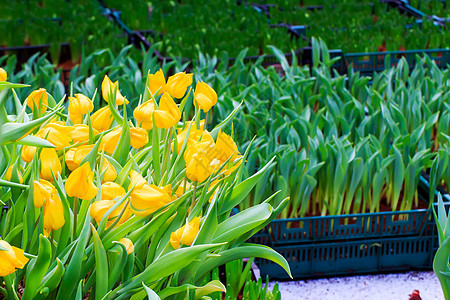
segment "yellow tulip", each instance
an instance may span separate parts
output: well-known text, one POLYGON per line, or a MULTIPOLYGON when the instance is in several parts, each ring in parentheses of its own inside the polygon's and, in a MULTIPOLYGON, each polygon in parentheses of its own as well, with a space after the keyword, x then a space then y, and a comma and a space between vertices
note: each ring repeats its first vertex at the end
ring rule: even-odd
POLYGON ((90 117, 93 128, 94 128, 100 132, 102 132, 109 129, 114 119, 108 106, 106 106, 98 110, 90 117))
POLYGON ((57 192, 56 188, 48 181, 44 179, 34 180, 34 206, 38 208, 40 207, 47 201, 51 198, 52 194, 56 194, 57 192))
POLYGON ((138 127, 132 127, 134 128, 130 128, 131 142, 131 146, 136 149, 139 149, 145 146, 148 142, 148 133, 145 129, 138 127))
POLYGON ((69 175, 65 184, 65 188, 67 195, 73 197, 77 197, 84 200, 90 200, 96 196, 98 189, 94 183, 93 180, 94 173, 91 169, 89 162, 85 162, 84 164, 76 169, 69 175))
POLYGON ((121 133, 122 133, 122 128, 118 126, 113 130, 105 135, 103 137, 100 144, 100 149, 102 149, 109 154, 113 154, 119 142, 121 133))
POLYGON ((180 245, 181 244, 189 246, 193 243, 199 231, 200 223, 201 220, 200 217, 195 217, 192 221, 188 222, 183 226, 174 232, 171 233, 170 238, 170 243, 174 249, 179 249, 180 245))
POLYGON ((18 269, 22 269, 29 260, 29 259, 24 256, 24 250, 12 246, 7 242, 3 240, 0 240, 0 244, 1 248, 4 248, 8 250, 0 250, 0 276, 6 276, 13 273, 18 269))
POLYGON ((58 195, 55 193, 45 202, 44 209, 44 226, 45 230, 49 232, 52 230, 57 230, 62 227, 65 223, 64 212, 63 208, 62 203, 58 195))
POLYGON ((222 163, 229 159, 231 156, 230 162, 233 162, 237 157, 240 154, 238 150, 237 146, 233 139, 228 135, 220 131, 219 131, 216 143, 215 145, 217 150, 216 155, 217 159, 219 159, 222 163))
POLYGON ((126 192, 124 188, 118 184, 114 182, 106 182, 101 185, 102 196, 102 200, 112 200, 116 198, 124 196, 126 192))
MULTIPOLYGON (((201 129, 196 129, 195 123, 191 125, 190 133, 188 139, 187 147, 189 147, 198 142, 209 142, 214 143, 214 141, 212 137, 208 131, 201 129)), ((178 154, 180 151, 185 139, 189 128, 189 123, 185 128, 184 130, 180 130, 177 136, 178 146, 178 154)), ((205 122, 201 122, 200 125, 203 129, 204 123, 205 122)))
POLYGON ((161 69, 154 74, 149 74, 147 83, 150 90, 153 95, 156 96, 155 94, 159 89, 158 95, 164 93, 165 91, 165 78, 162 69, 161 69))
POLYGON ((179 198, 186 192, 192 189, 192 185, 191 183, 186 181, 186 182, 181 183, 178 187, 175 194, 179 198), (185 187, 186 184, 186 189, 185 187))
POLYGON ((36 136, 47 140, 54 145, 56 150, 60 150, 63 148, 70 146, 71 140, 70 134, 73 129, 71 126, 65 126, 54 122, 55 123, 49 123, 37 132, 36 136))
POLYGON ((74 166, 75 164, 77 168, 78 167, 82 161, 89 153, 92 149, 93 149, 94 145, 85 145, 77 147, 73 155, 72 159, 74 166))
MULTIPOLYGON (((81 124, 77 124, 73 126, 72 125, 73 129, 70 133, 70 136, 74 143, 83 143, 89 140, 89 126, 87 125, 81 124)), ((94 135, 96 135, 100 133, 94 128, 93 127, 94 135)))
POLYGON ((74 122, 75 120, 71 118, 73 116, 78 119, 75 121, 79 121, 83 115, 84 115, 91 112, 94 108, 94 106, 92 102, 89 98, 82 94, 75 94, 75 97, 69 97, 69 105, 68 110, 70 115, 70 119, 76 124, 81 123, 82 122, 74 122))
POLYGON ((148 185, 143 177, 135 171, 132 171, 130 174, 131 179, 130 188, 134 186, 134 188, 130 195, 131 199, 130 205, 133 213, 139 216, 146 216, 152 213, 161 207, 171 202, 172 200, 165 190, 154 185, 148 185))
POLYGON ((106 171, 102 180, 102 183, 113 181, 117 178, 117 174, 115 169, 109 161, 108 159, 104 158, 103 160, 102 173, 105 169, 106 171))
POLYGON ((73 158, 75 153, 77 149, 78 148, 70 148, 65 154, 65 162, 70 171, 71 171, 75 170, 78 166, 79 164, 74 163, 73 158))
POLYGON ((200 183, 204 181, 211 175, 214 170, 214 167, 212 167, 213 160, 208 153, 208 151, 211 146, 214 147, 211 142, 200 142, 194 144, 187 148, 186 152, 184 153, 184 157, 186 165, 186 175, 190 180, 200 182, 200 183))
POLYGON ((137 107, 135 109, 133 113, 134 118, 136 119, 137 123, 138 126, 143 128, 146 130, 151 130, 153 127, 153 113, 155 109, 155 106, 152 100, 143 103, 137 107))
POLYGON ((0 82, 8 80, 7 79, 7 72, 2 68, 0 68, 0 82))
POLYGON ((43 148, 41 151, 40 155, 41 169, 40 173, 42 178, 47 179, 45 180, 53 181, 53 179, 52 172, 56 178, 58 173, 61 173, 62 169, 62 167, 59 159, 55 149, 51 148, 43 148))
MULTIPOLYGON (((102 200, 94 202, 91 206, 90 216, 96 220, 97 224, 99 224, 106 213, 112 206, 116 204, 116 201, 112 200, 102 200)), ((110 227, 121 213, 123 209, 126 202, 124 202, 115 209, 109 214, 108 219, 106 223, 106 228, 110 227)), ((130 218, 132 214, 130 209, 128 205, 124 213, 118 222, 116 226, 120 225, 126 221, 130 218)))
POLYGON ((21 157, 24 162, 31 162, 34 157, 34 156, 36 152, 36 147, 32 146, 24 145, 22 148, 21 153, 21 157))
MULTIPOLYGON (((11 166, 7 169, 6 176, 6 180, 11 181, 13 168, 15 166, 11 166)), ((23 183, 23 178, 19 171, 18 167, 16 171, 16 174, 18 178, 20 183, 23 183)))
POLYGON ((179 72, 169 77, 166 84, 165 89, 172 97, 177 98, 182 98, 185 94, 187 89, 192 83, 192 74, 187 74, 184 72, 179 72))
POLYGON ((127 253, 128 255, 134 252, 134 246, 131 240, 127 238, 121 238, 119 241, 119 243, 123 244, 125 247, 127 251, 127 253))
POLYGON ((165 128, 167 129, 172 127, 178 123, 181 118, 181 113, 178 107, 170 95, 166 91, 162 96, 160 100, 159 108, 158 110, 154 110, 153 114, 154 120, 155 118, 155 123, 158 128, 165 128))
POLYGON ((107 103, 109 100, 110 96, 110 92, 113 93, 116 91, 116 105, 123 105, 123 103, 127 104, 130 102, 123 96, 122 96, 119 90, 118 81, 117 81, 113 83, 106 74, 102 82, 102 94, 103 98, 107 103))
POLYGON ((69 112, 69 117, 73 124, 81 124, 83 121, 83 115, 75 115, 69 112))
POLYGON ((46 92, 46 89, 42 88, 39 89, 34 91, 27 97, 26 102, 27 106, 34 110, 34 105, 38 108, 41 113, 43 113, 47 110, 48 100, 48 96, 46 92))
POLYGON ((217 103, 217 95, 213 88, 212 88, 207 84, 203 82, 198 82, 194 93, 194 99, 198 106, 206 112, 208 112, 211 108, 213 106, 217 103))

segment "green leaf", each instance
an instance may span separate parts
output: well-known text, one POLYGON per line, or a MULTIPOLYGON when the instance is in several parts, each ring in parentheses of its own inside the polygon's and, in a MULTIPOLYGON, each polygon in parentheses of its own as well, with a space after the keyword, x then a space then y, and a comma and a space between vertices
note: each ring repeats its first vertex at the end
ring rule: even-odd
POLYGON ((90 224, 93 237, 94 244, 96 272, 95 300, 100 300, 109 292, 108 285, 108 264, 105 250, 98 234, 94 226, 90 224))
POLYGON ((161 300, 161 299, 153 290, 148 287, 142 282, 142 285, 147 294, 148 300, 161 300))

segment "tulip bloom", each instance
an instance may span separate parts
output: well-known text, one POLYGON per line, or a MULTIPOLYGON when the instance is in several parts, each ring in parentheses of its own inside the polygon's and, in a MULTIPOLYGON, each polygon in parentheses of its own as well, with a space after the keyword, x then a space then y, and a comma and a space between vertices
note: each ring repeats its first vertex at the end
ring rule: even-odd
POLYGON ((91 112, 94 108, 94 106, 92 102, 89 98, 82 94, 75 94, 75 97, 69 97, 69 107, 68 109, 70 118, 74 124, 79 124, 82 120, 82 116, 86 114, 91 112))
POLYGON ((75 170, 78 166, 79 164, 74 163, 73 158, 75 153, 77 149, 78 148, 70 148, 65 154, 65 162, 70 171, 71 171, 75 170))
POLYGON ((149 74, 148 77, 148 86, 150 90, 153 95, 159 90, 158 95, 164 93, 165 91, 165 78, 162 69, 160 69, 154 74, 149 74))
POLYGON ((66 126, 53 122, 54 123, 49 123, 44 127, 37 132, 36 136, 47 140, 54 145, 56 150, 60 150, 63 148, 70 146, 72 140, 70 134, 73 129, 71 126, 66 126))
POLYGON ((240 153, 239 152, 236 144, 232 138, 228 135, 220 131, 219 131, 216 143, 215 145, 217 150, 216 155, 217 159, 219 159, 222 163, 229 159, 231 157, 230 161, 233 162, 237 157, 240 153))
POLYGON ((49 232, 52 230, 57 230, 62 227, 65 223, 64 212, 63 208, 62 203, 59 197, 56 193, 56 188, 55 193, 45 202, 44 209, 44 226, 45 230, 49 232))
POLYGON ((131 240, 127 238, 121 238, 119 241, 119 243, 123 244, 125 247, 127 251, 127 253, 128 255, 134 252, 134 246, 131 240))
POLYGON ((0 82, 8 80, 7 79, 7 72, 2 68, 0 68, 0 82))
POLYGON ((192 181, 202 182, 206 180, 212 173, 214 169, 212 165, 213 160, 209 154, 207 153, 210 147, 214 147, 211 142, 199 142, 189 147, 184 154, 184 157, 186 165, 186 176, 192 181))
POLYGON ((108 159, 104 158, 103 160, 103 164, 101 172, 103 172, 105 169, 106 171, 102 180, 102 183, 113 181, 117 178, 117 174, 115 169, 109 161, 108 159))
POLYGON ((26 99, 26 103, 28 107, 30 107, 33 112, 35 106, 38 108, 41 113, 43 113, 47 110, 48 100, 48 96, 46 92, 46 89, 42 88, 38 89, 40 90, 36 90, 31 93, 26 99))
POLYGON ((139 216, 146 216, 152 213, 161 207, 171 202, 172 200, 165 190, 154 185, 148 185, 145 180, 140 174, 133 170, 130 174, 131 179, 130 188, 134 187, 134 188, 130 195, 131 199, 130 206, 133 213, 139 216))
POLYGON ((135 109, 133 113, 134 118, 136 119, 137 123, 138 126, 143 128, 146 130, 151 130, 153 127, 153 113, 155 109, 155 106, 152 100, 143 103, 137 107, 135 109))
POLYGON ((24 256, 24 250, 12 246, 7 242, 3 240, 0 240, 0 247, 7 250, 0 250, 0 276, 6 276, 13 273, 18 269, 22 269, 29 260, 29 259, 24 256))
MULTIPOLYGON (((7 169, 6 176, 6 180, 11 181, 12 176, 13 166, 11 166, 7 169)), ((18 169, 16 170, 16 174, 18 178, 20 183, 23 183, 23 178, 18 169)))
POLYGON ((200 221, 201 221, 200 217, 195 217, 192 221, 188 222, 183 226, 174 232, 171 233, 170 238, 170 243, 174 249, 179 249, 180 245, 181 244, 189 246, 193 243, 199 231, 200 221))
POLYGON ((155 120, 155 123, 158 128, 165 128, 167 129, 172 127, 178 123, 181 118, 181 113, 178 107, 170 95, 166 92, 161 97, 159 105, 159 109, 153 112, 153 116, 155 120))
POLYGON ((131 142, 131 146, 136 149, 139 149, 145 146, 148 142, 148 133, 145 129, 138 127, 132 127, 134 128, 130 128, 131 142))
MULTIPOLYGON (((70 136, 74 143, 83 143, 88 141, 89 139, 89 126, 84 124, 77 124, 72 127, 74 129, 70 132, 70 136)), ((100 133, 94 128, 93 127, 94 135, 96 135, 100 133)))
POLYGON ((98 189, 95 185, 93 181, 94 172, 91 169, 89 162, 85 162, 84 164, 76 169, 69 175, 65 184, 65 188, 67 195, 73 197, 77 197, 84 200, 90 200, 96 196, 98 189))
MULTIPOLYGON (((97 224, 100 224, 101 220, 109 209, 117 203, 113 200, 102 200, 94 202, 91 206, 90 216, 96 220, 97 224)), ((111 212, 106 223, 106 228, 110 227, 115 221, 122 211, 126 202, 124 202, 111 212)), ((118 222, 116 226, 122 224, 130 218, 132 214, 130 209, 128 205, 124 213, 118 222)))
POLYGON ((217 95, 213 88, 212 88, 207 84, 203 82, 198 82, 194 93, 194 97, 195 101, 200 108, 204 110, 204 112, 208 112, 211 108, 213 106, 217 103, 217 95))
POLYGON ((34 206, 38 208, 43 206, 44 202, 45 202, 51 198, 52 194, 57 194, 57 191, 55 187, 48 181, 44 179, 34 180, 34 206))
POLYGON ((53 181, 53 179, 52 172, 56 177, 58 173, 61 173, 62 169, 62 167, 59 159, 55 149, 51 148, 43 148, 41 151, 40 155, 41 169, 40 173, 41 177, 47 180, 53 181))
POLYGON ((102 200, 112 200, 116 198, 124 196, 126 192, 124 188, 118 184, 113 182, 106 182, 101 185, 102 196, 102 200))
POLYGON ((186 92, 187 88, 192 84, 192 74, 187 74, 184 72, 179 72, 169 77, 167 83, 165 87, 165 90, 173 97, 178 99, 183 97, 186 92))
POLYGON ((109 129, 110 128, 113 121, 113 117, 110 110, 108 106, 106 106, 96 111, 91 117, 91 121, 93 128, 94 128, 100 132, 102 132, 109 129))
POLYGON ((110 93, 112 93, 116 92, 116 105, 123 105, 123 103, 127 104, 130 102, 123 96, 122 96, 119 90, 118 81, 117 81, 113 83, 106 74, 102 82, 102 93, 103 99, 107 102, 108 102, 110 97, 110 93))
POLYGON ((102 149, 109 154, 113 154, 119 142, 122 131, 122 127, 116 127, 115 129, 105 135, 104 136, 101 141, 100 145, 100 149, 102 149))
MULTIPOLYGON (((197 129, 195 124, 191 125, 190 133, 188 138, 187 147, 189 147, 198 142, 209 142, 214 143, 214 141, 212 137, 208 131, 201 129, 197 129)), ((185 139, 189 128, 189 124, 187 124, 184 130, 180 130, 177 136, 178 146, 178 152, 180 152, 185 139)), ((200 125, 202 129, 204 125, 204 122, 200 122, 200 125)))
POLYGON ((31 162, 34 157, 34 156, 36 152, 36 147, 32 146, 24 145, 23 147, 22 145, 21 156, 21 157, 24 162, 31 162))

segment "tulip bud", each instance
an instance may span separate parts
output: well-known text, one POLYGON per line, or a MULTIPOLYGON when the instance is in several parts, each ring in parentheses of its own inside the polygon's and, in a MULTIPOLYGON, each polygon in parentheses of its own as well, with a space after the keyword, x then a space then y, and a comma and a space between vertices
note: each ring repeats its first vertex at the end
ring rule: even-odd
POLYGON ((105 169, 106 171, 102 180, 102 183, 113 181, 117 178, 117 174, 115 169, 112 165, 108 160, 109 159, 104 158, 103 160, 102 173, 105 169))
POLYGON ((168 129, 176 125, 181 118, 181 113, 178 107, 167 92, 162 95, 160 100, 159 109, 154 111, 153 116, 155 120, 155 123, 158 128, 164 128, 168 129))
POLYGON ((187 74, 184 72, 179 72, 174 75, 169 77, 166 86, 166 90, 172 97, 177 98, 182 98, 185 94, 187 89, 192 83, 192 74, 187 74))
POLYGON ((146 130, 151 130, 153 127, 153 113, 155 109, 155 106, 152 100, 145 102, 140 105, 134 110, 133 115, 137 122, 138 126, 143 128, 146 130))
POLYGON ((7 79, 7 72, 2 68, 0 68, 0 82, 8 80, 7 79))
MULTIPOLYGON (((11 166, 7 169, 6 176, 6 180, 11 181, 13 168, 15 166, 11 166)), ((23 178, 19 171, 19 169, 17 169, 16 172, 16 174, 18 178, 20 183, 23 183, 23 178)))
POLYGON ((73 158, 75 153, 77 149, 78 148, 70 148, 65 154, 65 160, 66 164, 70 171, 71 171, 75 170, 78 166, 79 164, 74 163, 73 158))
POLYGON ((106 106, 96 111, 91 117, 91 121, 93 128, 94 128, 100 132, 102 132, 109 129, 110 128, 113 121, 113 117, 110 110, 108 106, 106 106))
POLYGON ((90 152, 93 149, 94 145, 84 145, 76 148, 75 152, 74 152, 72 160, 74 164, 78 167, 82 161, 90 152))
POLYGON ((75 115, 69 112, 69 118, 72 122, 74 124, 81 124, 83 121, 83 115, 75 115))
POLYGON ((230 161, 233 162, 237 157, 240 153, 239 152, 236 144, 232 138, 228 135, 224 133, 219 130, 217 140, 215 145, 217 150, 216 156, 222 163, 229 159, 231 157, 230 161))
POLYGON ((146 216, 152 213, 161 207, 171 202, 172 200, 165 190, 154 185, 148 185, 141 175, 135 171, 132 171, 130 174, 131 179, 130 188, 134 187, 134 188, 130 195, 131 200, 130 203, 131 209, 133 213, 139 216, 146 216))
POLYGON ((57 123, 49 123, 37 132, 36 136, 47 140, 54 145, 56 150, 60 150, 63 148, 70 146, 71 140, 70 134, 73 129, 71 126, 67 126, 61 125, 57 123))
POLYGON ((206 180, 212 173, 214 169, 211 167, 212 159, 207 152, 209 147, 214 145, 210 142, 199 142, 189 147, 184 154, 184 158, 186 163, 186 175, 189 179, 193 181, 202 182, 206 180))
POLYGON ((27 97, 26 102, 27 106, 31 108, 33 112, 35 106, 38 108, 41 113, 43 113, 47 110, 48 100, 48 96, 46 92, 46 89, 42 88, 39 89, 34 91, 27 97))
POLYGON ((212 88, 207 84, 203 82, 198 82, 194 93, 194 97, 195 101, 200 108, 204 110, 204 112, 208 112, 211 108, 213 106, 217 103, 217 95, 213 88, 212 88))
POLYGON ((39 181, 35 180, 34 183, 34 206, 38 208, 43 206, 44 202, 45 202, 49 200, 53 194, 57 193, 57 191, 55 187, 48 181, 44 179, 40 179, 39 181))
POLYGON ((130 129, 131 141, 131 146, 136 149, 139 149, 145 146, 148 142, 148 132, 144 129, 139 127, 135 127, 130 129))
POLYGON ((156 96, 155 94, 159 89, 158 95, 164 93, 165 91, 165 78, 162 69, 161 69, 154 74, 149 74, 147 83, 150 90, 153 95, 156 96))
MULTIPOLYGON (((102 200, 94 202, 91 206, 90 216, 96 220, 97 224, 99 224, 106 213, 110 208, 116 204, 116 201, 110 200, 102 200)), ((110 227, 121 213, 126 203, 124 202, 115 209, 109 214, 108 219, 106 223, 106 228, 110 227)), ((131 216, 131 211, 127 205, 124 213, 118 222, 116 226, 121 224, 128 220, 131 216)))
POLYGON ((112 82, 106 74, 102 82, 102 91, 103 99, 107 102, 108 102, 110 97, 110 93, 112 93, 116 92, 116 105, 123 105, 123 103, 127 104, 130 102, 122 96, 119 90, 118 81, 117 81, 113 83, 112 82))
POLYGON ((24 162, 31 162, 34 157, 34 156, 36 152, 36 147, 32 146, 24 145, 22 148, 21 153, 21 157, 24 162))
POLYGON ((131 240, 127 238, 121 238, 119 241, 119 243, 123 244, 125 247, 127 251, 127 253, 128 255, 134 252, 134 246, 131 240))
POLYGON ((84 164, 76 169, 69 175, 65 184, 65 189, 68 196, 73 197, 77 197, 84 200, 90 200, 96 196, 98 189, 94 183, 93 180, 94 173, 91 169, 89 162, 85 162, 84 164))
POLYGON ((62 203, 56 192, 45 202, 44 209, 44 228, 49 232, 52 230, 57 230, 61 228, 65 223, 64 212, 63 208, 62 203))
POLYGON ((70 115, 71 120, 74 121, 71 116, 81 116, 77 119, 79 120, 84 115, 91 112, 94 108, 94 106, 92 102, 89 98, 82 94, 75 94, 75 97, 69 97, 69 106, 68 110, 70 115))
POLYGON ((106 182, 101 185, 102 195, 102 200, 112 200, 116 198, 124 196, 126 193, 125 189, 121 186, 114 182, 106 182))
POLYGON ((61 173, 62 167, 59 159, 55 149, 51 148, 43 148, 41 151, 40 155, 41 169, 40 173, 42 178, 47 179, 45 180, 53 181, 53 179, 52 172, 56 178, 58 173, 61 173))
POLYGON ((170 243, 174 249, 178 249, 180 245, 181 244, 189 246, 192 245, 192 244, 196 237, 199 231, 200 221, 201 221, 200 217, 195 217, 192 221, 188 222, 183 226, 174 232, 171 233, 170 238, 170 243))
POLYGON ((0 250, 0 276, 6 276, 13 273, 18 269, 24 269, 25 264, 30 260, 24 256, 24 250, 12 246, 7 242, 3 240, 0 240, 0 246, 6 250, 0 250))
MULTIPOLYGON (((82 124, 78 124, 71 127, 74 129, 70 132, 70 136, 74 143, 83 143, 88 141, 89 139, 89 126, 82 124)), ((100 133, 94 128, 93 127, 94 135, 96 135, 100 133)))
POLYGON ((115 129, 105 135, 101 141, 100 145, 100 149, 102 149, 109 154, 113 154, 119 142, 122 131, 122 127, 116 127, 115 129))

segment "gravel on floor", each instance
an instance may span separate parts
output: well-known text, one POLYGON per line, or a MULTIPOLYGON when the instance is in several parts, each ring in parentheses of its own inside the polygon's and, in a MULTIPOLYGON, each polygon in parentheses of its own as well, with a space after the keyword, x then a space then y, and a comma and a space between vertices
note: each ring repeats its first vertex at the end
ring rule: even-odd
MULTIPOLYGON (((322 300, 359 299, 368 300, 372 299, 383 300, 408 300, 410 295, 417 289, 422 300, 443 300, 444 298, 439 281, 433 272, 414 272, 387 274, 346 277, 293 281, 279 282, 279 287, 282 296, 282 300, 322 300)), ((269 285, 271 289, 275 282, 270 282, 269 285)))

